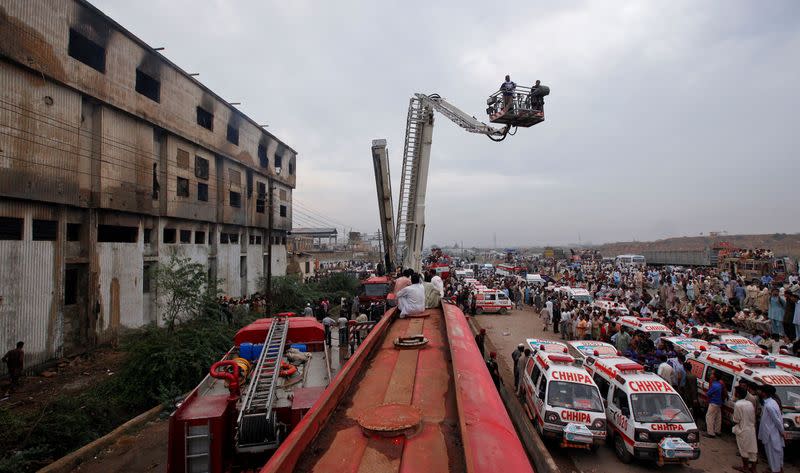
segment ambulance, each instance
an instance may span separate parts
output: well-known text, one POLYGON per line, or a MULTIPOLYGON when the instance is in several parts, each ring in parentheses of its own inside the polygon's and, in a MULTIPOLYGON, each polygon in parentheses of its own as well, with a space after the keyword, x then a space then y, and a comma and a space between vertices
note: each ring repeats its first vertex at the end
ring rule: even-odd
POLYGON ((595 300, 592 306, 599 309, 603 312, 607 311, 611 312, 615 311, 624 316, 629 316, 629 311, 625 305, 625 304, 614 301, 607 299, 599 299, 595 300))
POLYGON ((531 350, 532 354, 535 354, 539 351, 545 351, 549 353, 555 353, 568 354, 568 347, 565 343, 553 340, 533 338, 526 339, 526 344, 531 350))
POLYGON ((674 351, 686 355, 698 351, 722 351, 722 349, 715 345, 705 340, 680 336, 674 337, 662 337, 660 340, 665 343, 668 350, 674 351))
POLYGON ((747 357, 757 357, 769 353, 744 335, 732 334, 727 334, 715 335, 715 340, 720 347, 747 357))
POLYGON ((541 349, 528 359, 522 378, 525 407, 542 437, 558 439, 562 448, 583 448, 595 450, 604 442, 607 434, 606 418, 603 404, 598 388, 586 371, 574 365, 574 358, 566 354, 549 352, 541 349))
POLYGON ((650 318, 637 317, 631 316, 624 316, 617 318, 616 322, 622 327, 626 327, 631 331, 645 333, 654 343, 658 341, 659 338, 673 335, 673 332, 669 328, 662 324, 657 322, 650 318))
POLYGON ((793 375, 800 378, 800 358, 794 356, 786 355, 768 355, 764 357, 768 360, 774 361, 776 367, 793 375))
POLYGON ((586 358, 590 356, 600 357, 609 356, 618 356, 619 353, 614 345, 602 341, 582 340, 567 342, 569 354, 575 358, 576 362, 579 366, 582 366, 586 358))
POLYGON ((477 314, 492 313, 506 314, 512 310, 512 303, 506 294, 502 290, 484 288, 484 290, 480 290, 476 295, 476 302, 475 302, 477 314))
POLYGON ((568 288, 567 294, 570 300, 578 302, 584 302, 591 303, 593 299, 590 292, 583 288, 568 288))
POLYGON ((700 456, 699 431, 687 406, 671 385, 655 374, 645 372, 642 366, 624 357, 588 357, 584 366, 590 372, 603 397, 608 425, 608 434, 617 455, 623 463, 629 463, 633 458, 655 460, 659 466, 669 463, 685 463, 700 456))
POLYGON ((686 359, 697 379, 701 405, 706 406, 708 402, 707 393, 711 372, 716 371, 720 380, 725 386, 728 394, 723 404, 722 414, 724 422, 730 422, 733 410, 733 388, 743 380, 759 386, 770 385, 775 387, 777 395, 781 401, 785 431, 789 440, 800 440, 800 379, 788 372, 770 366, 772 362, 764 358, 749 358, 732 352, 695 352, 686 359))

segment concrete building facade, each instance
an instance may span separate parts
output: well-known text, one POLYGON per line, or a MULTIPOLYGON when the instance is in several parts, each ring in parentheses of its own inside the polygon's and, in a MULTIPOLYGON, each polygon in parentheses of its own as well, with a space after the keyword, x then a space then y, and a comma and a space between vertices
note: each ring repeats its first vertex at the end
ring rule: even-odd
POLYGON ((271 253, 273 276, 287 273, 286 237, 292 226, 292 194, 296 180, 297 152, 84 0, 0 0, 0 317, 1 351, 10 348, 18 340, 26 341, 26 365, 33 366, 113 339, 122 330, 160 321, 157 287, 148 279, 149 268, 180 254, 206 266, 210 276, 220 279, 224 293, 237 297, 257 292, 271 253))

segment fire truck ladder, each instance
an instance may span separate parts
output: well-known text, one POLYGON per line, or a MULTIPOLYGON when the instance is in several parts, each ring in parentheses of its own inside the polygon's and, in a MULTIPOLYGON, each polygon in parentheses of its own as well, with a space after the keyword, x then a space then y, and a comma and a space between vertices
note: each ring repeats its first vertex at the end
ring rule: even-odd
POLYGON ((414 221, 415 201, 417 185, 418 163, 422 139, 421 132, 425 120, 431 116, 430 112, 426 113, 423 107, 423 101, 416 95, 410 99, 405 136, 403 159, 397 217, 395 242, 398 253, 395 260, 400 264, 404 263, 409 246, 407 240, 411 233, 409 227, 414 221))
POLYGON ((285 346, 288 330, 288 320, 284 317, 275 317, 272 322, 264 343, 264 347, 254 369, 253 379, 249 386, 242 403, 242 407, 237 422, 238 427, 237 450, 242 451, 261 451, 276 448, 279 444, 273 407, 282 356, 285 346))

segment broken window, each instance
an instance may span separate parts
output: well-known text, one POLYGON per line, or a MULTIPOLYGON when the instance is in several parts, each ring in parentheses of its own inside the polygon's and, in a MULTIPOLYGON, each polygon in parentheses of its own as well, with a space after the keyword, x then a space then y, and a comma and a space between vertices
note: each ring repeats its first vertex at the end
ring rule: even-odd
POLYGON ((205 244, 205 231, 195 231, 195 244, 205 244))
POLYGON ((283 217, 287 217, 287 206, 283 205, 280 205, 280 210, 279 208, 280 216, 283 217))
POLYGON ((136 81, 135 88, 136 92, 145 96, 156 102, 160 102, 160 81, 152 77, 137 69, 136 72, 136 81))
POLYGON ((195 177, 202 179, 208 179, 209 175, 209 161, 206 159, 199 156, 195 156, 195 177))
POLYGON ((24 221, 22 218, 0 217, 0 240, 23 240, 23 227, 24 221))
POLYGON ((256 238, 255 242, 257 245, 261 245, 262 243, 262 238, 259 234, 256 238))
POLYGON ((240 208, 241 206, 241 194, 237 192, 231 191, 229 193, 229 197, 230 205, 231 207, 240 208))
POLYGON ((152 229, 150 228, 145 228, 143 231, 143 243, 146 244, 150 244, 151 242, 152 233, 152 229))
POLYGON ((283 155, 276 153, 274 157, 274 164, 276 171, 276 172, 280 173, 280 169, 282 168, 282 156, 283 155))
POLYGON ((191 230, 180 230, 180 243, 185 244, 187 244, 191 243, 191 230))
POLYGON ((257 152, 259 160, 260 166, 267 169, 269 164, 267 154, 267 149, 265 145, 259 145, 258 148, 257 152))
POLYGON ((229 242, 229 234, 225 233, 221 233, 220 236, 220 243, 223 244, 228 244, 229 242))
POLYGON ((153 163, 152 180, 152 199, 154 200, 158 199, 159 195, 160 186, 158 181, 157 172, 157 163, 153 163))
POLYGON ((229 234, 229 239, 231 244, 237 244, 239 241, 239 234, 237 233, 233 233, 229 234))
POLYGON ((235 127, 228 124, 226 137, 227 141, 233 144, 238 146, 239 142, 239 129, 235 127))
POLYGON ((261 214, 265 213, 265 200, 263 199, 256 199, 256 213, 261 213, 261 214))
POLYGON ((189 197, 189 180, 181 177, 177 177, 177 197, 189 197))
POLYGON ((73 242, 80 241, 81 224, 73 223, 67 223, 67 241, 73 242))
POLYGON ((202 183, 198 183, 197 186, 197 197, 198 201, 202 201, 207 202, 208 200, 208 184, 202 183))
POLYGON ((176 158, 177 166, 182 169, 189 169, 189 152, 185 150, 178 148, 177 151, 176 158))
POLYGON ((291 162, 290 160, 288 170, 289 168, 289 174, 292 175, 294 174, 294 164, 292 160, 291 162))
POLYGON ((209 130, 213 130, 213 119, 214 117, 212 113, 206 110, 199 106, 196 106, 196 112, 197 124, 209 130))
POLYGON ((56 241, 58 234, 58 222, 50 220, 41 220, 33 219, 32 226, 32 240, 37 241, 56 241))
POLYGON ((152 263, 143 263, 143 275, 142 280, 143 282, 142 287, 143 293, 151 293, 151 278, 152 276, 151 271, 152 263))
POLYGON ((176 229, 172 228, 164 228, 163 233, 163 243, 175 243, 176 241, 176 229))
POLYGON ((107 225, 98 225, 98 231, 97 238, 98 242, 134 243, 137 242, 138 236, 138 227, 107 225))
POLYGON ((104 47, 97 44, 76 31, 70 28, 69 33, 68 55, 72 57, 92 68, 102 73, 105 72, 106 51, 104 47))

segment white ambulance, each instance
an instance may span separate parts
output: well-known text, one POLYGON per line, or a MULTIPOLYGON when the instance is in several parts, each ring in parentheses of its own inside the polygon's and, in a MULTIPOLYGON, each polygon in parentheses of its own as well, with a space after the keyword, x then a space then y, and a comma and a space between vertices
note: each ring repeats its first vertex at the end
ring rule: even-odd
POLYGON ((719 346, 727 350, 749 357, 756 357, 768 354, 768 352, 746 337, 742 335, 730 333, 731 334, 725 334, 715 335, 715 340, 719 346))
POLYGON ((675 337, 662 337, 660 341, 664 342, 668 350, 674 351, 686 355, 698 351, 722 351, 722 349, 715 345, 707 341, 700 339, 681 336, 675 337))
POLYGON ((777 368, 781 369, 795 376, 800 377, 800 358, 794 356, 786 355, 768 355, 764 357, 768 360, 774 361, 777 368))
POLYGON ((689 410, 683 400, 668 383, 654 373, 647 373, 642 366, 624 357, 589 357, 584 365, 591 374, 604 400, 608 425, 608 435, 620 460, 627 464, 634 458, 654 460, 660 465, 668 463, 685 463, 700 456, 699 431, 689 410))
POLYGON ((623 316, 629 316, 629 311, 624 303, 617 302, 609 299, 598 299, 593 302, 592 306, 601 310, 601 312, 617 312, 623 316))
POLYGON ((506 314, 512 310, 512 303, 506 294, 502 290, 484 288, 483 290, 479 290, 475 297, 476 312, 479 314, 488 313, 493 313, 506 314))
POLYGON ((672 336, 673 332, 669 328, 662 324, 657 322, 650 318, 637 317, 631 316, 621 316, 616 321, 621 327, 626 327, 631 331, 644 333, 655 343, 662 337, 672 336))
POLYGON ((606 419, 603 403, 597 387, 585 370, 574 366, 574 358, 566 354, 549 352, 541 349, 528 359, 521 381, 523 385, 525 406, 537 429, 543 438, 559 439, 561 448, 586 448, 594 450, 606 440, 606 419))
POLYGON ((527 345, 531 350, 533 355, 540 351, 545 351, 549 353, 555 353, 568 354, 568 348, 565 343, 553 340, 533 338, 529 338, 525 340, 527 345))
POLYGON ((725 386, 727 395, 724 401, 722 410, 723 420, 728 424, 731 420, 734 405, 732 389, 743 380, 758 386, 765 385, 775 386, 777 396, 781 399, 784 425, 788 440, 800 440, 800 379, 790 373, 778 368, 771 367, 772 361, 764 358, 750 358, 731 352, 695 352, 686 358, 698 380, 698 389, 701 405, 708 405, 707 393, 711 372, 716 371, 720 380, 725 386))
POLYGON ((577 364, 582 366, 586 358, 590 356, 600 357, 613 356, 618 356, 619 353, 614 345, 602 341, 582 340, 567 342, 569 354, 575 358, 577 364))

